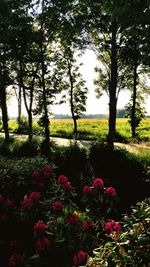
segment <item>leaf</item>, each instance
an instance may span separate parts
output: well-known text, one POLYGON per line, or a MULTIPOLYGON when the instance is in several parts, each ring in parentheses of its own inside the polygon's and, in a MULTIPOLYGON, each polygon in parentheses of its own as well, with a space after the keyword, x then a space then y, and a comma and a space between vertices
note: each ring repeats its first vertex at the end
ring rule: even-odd
POLYGON ((39 258, 39 255, 37 254, 35 254, 28 259, 29 260, 35 260, 39 258))

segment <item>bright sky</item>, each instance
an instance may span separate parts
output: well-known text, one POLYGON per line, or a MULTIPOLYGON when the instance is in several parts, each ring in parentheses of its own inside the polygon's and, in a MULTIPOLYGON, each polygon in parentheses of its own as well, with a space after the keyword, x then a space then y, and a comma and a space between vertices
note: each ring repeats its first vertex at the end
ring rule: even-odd
MULTIPOLYGON (((83 65, 81 68, 81 72, 83 76, 83 77, 86 81, 86 85, 89 91, 88 96, 87 105, 87 109, 86 113, 89 114, 104 114, 108 113, 108 99, 107 95, 102 96, 100 99, 96 99, 95 94, 93 82, 94 78, 96 78, 96 73, 95 75, 94 68, 97 66, 96 57, 93 51, 87 50, 83 56, 82 59, 83 65)), ((64 105, 56 105, 52 108, 52 112, 55 114, 70 114, 70 112, 69 108, 67 104, 62 104, 64 105)), ((130 93, 128 92, 120 92, 119 98, 118 101, 118 108, 123 108, 128 102, 130 98, 130 93)), ((13 97, 9 104, 8 112, 10 117, 16 117, 17 115, 17 102, 15 97, 13 97)), ((148 114, 150 114, 150 95, 146 100, 146 109, 148 114)), ((26 114, 25 108, 23 108, 23 114, 26 114)))

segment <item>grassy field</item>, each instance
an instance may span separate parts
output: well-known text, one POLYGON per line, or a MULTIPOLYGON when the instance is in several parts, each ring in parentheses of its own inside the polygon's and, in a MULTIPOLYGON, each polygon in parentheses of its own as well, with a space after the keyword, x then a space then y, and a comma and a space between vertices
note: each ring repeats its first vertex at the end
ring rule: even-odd
MULTIPOLYGON (((101 140, 105 138, 108 132, 108 120, 106 119, 79 119, 78 122, 78 139, 91 140, 101 140)), ((51 136, 67 138, 72 138, 73 123, 71 119, 55 120, 52 119, 51 122, 50 128, 51 136)), ((123 118, 119 119, 117 119, 116 131, 117 129, 115 141, 119 142, 123 142, 127 143, 131 141, 131 130, 129 125, 127 119, 123 118)), ((140 141, 146 141, 150 142, 150 118, 147 118, 142 121, 137 131, 138 132, 138 136, 137 140, 140 141)), ((18 127, 16 121, 14 120, 10 120, 9 123, 9 127, 11 132, 16 132, 18 127)), ((43 129, 40 127, 36 121, 33 122, 34 133, 38 135, 38 134, 42 133, 43 129)))

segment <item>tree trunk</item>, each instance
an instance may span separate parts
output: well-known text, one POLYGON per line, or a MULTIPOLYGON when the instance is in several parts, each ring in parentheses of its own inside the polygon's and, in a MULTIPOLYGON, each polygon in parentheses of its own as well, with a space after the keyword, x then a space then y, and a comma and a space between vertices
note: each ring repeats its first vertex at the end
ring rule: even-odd
POLYGON ((71 66, 69 60, 68 62, 68 71, 70 83, 70 101, 71 113, 74 125, 73 133, 73 137, 76 141, 77 139, 77 121, 76 117, 74 113, 74 108, 73 95, 73 91, 74 87, 73 84, 73 80, 71 70, 71 66))
POLYGON ((32 113, 30 110, 28 113, 28 118, 29 132, 28 137, 29 141, 32 141, 33 133, 32 120, 32 113))
MULTIPOLYGON (((45 64, 43 44, 44 42, 44 33, 43 24, 43 20, 41 20, 41 42, 40 46, 41 62, 41 68, 42 72, 41 77, 41 82, 43 94, 43 99, 44 117, 44 124, 45 136, 44 151, 46 156, 50 157, 50 134, 49 125, 50 123, 48 113, 47 102, 47 98, 45 82, 45 64)), ((44 1, 42 1, 42 11, 44 8, 44 1)))
POLYGON ((9 135, 8 120, 7 106, 6 101, 6 88, 4 87, 2 88, 1 89, 1 103, 2 115, 2 119, 3 127, 5 134, 5 141, 8 142, 9 142, 9 135))
POLYGON ((21 119, 22 107, 22 90, 21 86, 19 86, 19 90, 18 103, 18 116, 17 120, 18 122, 18 131, 20 128, 21 119))
POLYGON ((136 106, 137 90, 137 60, 135 60, 134 69, 134 75, 133 80, 134 78, 133 91, 133 102, 132 109, 131 122, 132 138, 135 138, 136 136, 136 113, 135 115, 136 111, 136 106))
POLYGON ((109 125, 108 140, 108 144, 111 149, 114 149, 114 141, 116 126, 116 108, 117 98, 116 94, 117 88, 117 46, 116 42, 117 28, 117 24, 115 18, 112 22, 112 31, 111 50, 111 73, 110 88, 109 95, 110 99, 109 104, 109 125))

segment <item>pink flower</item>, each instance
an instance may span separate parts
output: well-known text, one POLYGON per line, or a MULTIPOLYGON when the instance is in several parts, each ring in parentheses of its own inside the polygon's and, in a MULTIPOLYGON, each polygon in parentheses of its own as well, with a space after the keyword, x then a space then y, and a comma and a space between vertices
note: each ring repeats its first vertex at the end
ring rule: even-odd
POLYGON ((67 176, 63 175, 60 175, 57 179, 58 183, 62 185, 66 184, 68 181, 68 180, 67 176))
POLYGON ((82 226, 82 230, 85 232, 87 232, 94 229, 94 225, 93 221, 89 220, 88 220, 84 222, 83 222, 82 226))
POLYGON ((104 228, 107 234, 110 234, 116 232, 121 232, 122 229, 121 228, 120 224, 117 222, 113 220, 109 220, 111 221, 106 222, 104 226, 104 228))
POLYGON ((37 170, 36 170, 32 172, 32 176, 34 179, 38 179, 40 176, 40 172, 37 170))
POLYGON ((20 255, 20 254, 16 252, 12 254, 9 259, 9 265, 8 263, 9 267, 15 267, 20 264, 23 263, 24 259, 23 255, 20 255))
POLYGON ((39 220, 34 226, 34 233, 37 235, 43 235, 45 232, 47 228, 46 224, 42 221, 39 220))
POLYGON ((68 224, 77 225, 79 221, 79 217, 75 214, 69 214, 66 219, 66 224, 68 224))
POLYGON ((71 182, 67 182, 63 184, 62 187, 66 190, 73 190, 73 188, 71 184, 71 182))
POLYGON ((82 192, 84 195, 88 196, 92 195, 94 191, 93 190, 90 186, 86 185, 85 185, 82 192))
POLYGON ((116 197, 117 195, 115 188, 111 187, 107 187, 105 190, 105 192, 108 196, 112 197, 116 197))
POLYGON ((75 266, 85 265, 87 261, 87 257, 88 253, 83 251, 84 250, 80 250, 79 252, 75 254, 73 258, 73 262, 75 266))
POLYGON ((95 180, 94 178, 93 185, 94 187, 98 189, 100 189, 104 187, 104 184, 102 179, 100 178, 96 178, 95 180))
POLYGON ((62 212, 63 208, 63 206, 62 202, 58 200, 59 201, 54 202, 52 206, 52 210, 55 212, 62 212))
POLYGON ((48 249, 50 249, 52 244, 50 240, 48 238, 44 237, 44 238, 37 240, 35 246, 37 251, 39 252, 43 252, 48 249))

